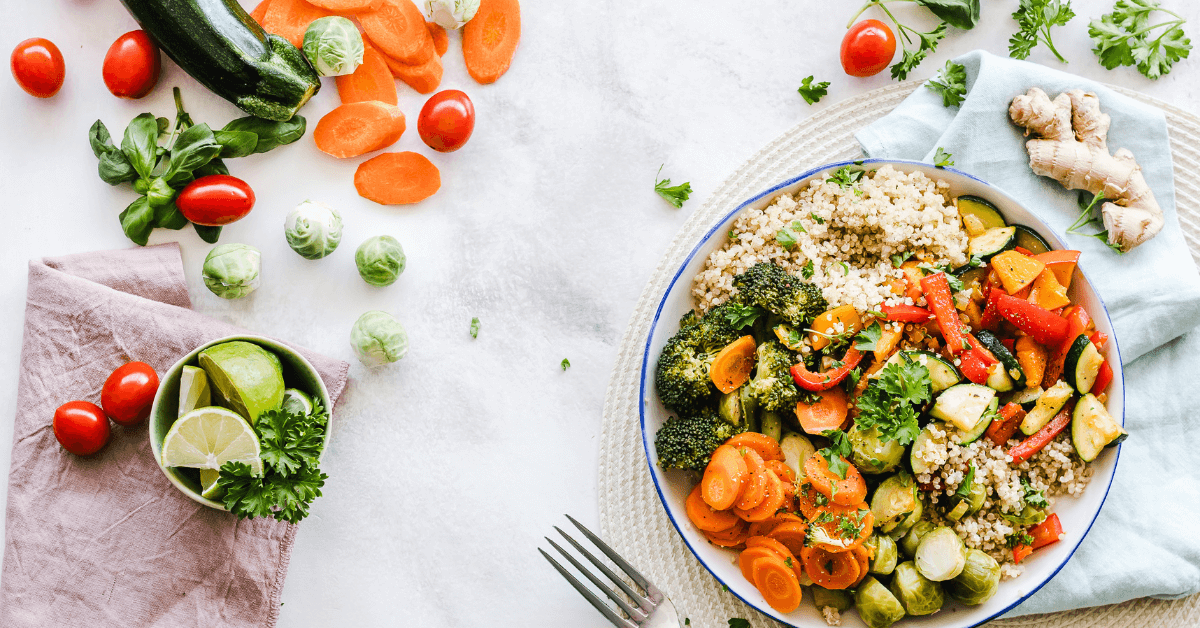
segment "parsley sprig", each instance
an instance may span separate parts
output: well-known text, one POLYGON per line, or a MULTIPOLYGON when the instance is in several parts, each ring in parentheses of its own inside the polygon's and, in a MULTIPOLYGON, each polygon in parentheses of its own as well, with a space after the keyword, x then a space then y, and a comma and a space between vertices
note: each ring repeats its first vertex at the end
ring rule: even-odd
POLYGON ((1009 39, 1009 49, 1010 57, 1018 59, 1026 59, 1039 42, 1044 43, 1060 62, 1067 63, 1066 59, 1054 48, 1050 27, 1064 25, 1076 16, 1068 0, 1020 0, 1018 8, 1011 16, 1017 21, 1019 29, 1009 39))
POLYGON ((1153 80, 1170 72, 1174 63, 1188 57, 1192 46, 1182 27, 1186 20, 1176 13, 1160 7, 1156 0, 1117 0, 1112 11, 1089 23, 1088 33, 1095 44, 1094 51, 1102 65, 1110 70, 1120 66, 1135 66, 1146 77, 1153 80), (1177 18, 1156 24, 1149 24, 1151 14, 1157 10, 1177 18), (1155 29, 1164 29, 1155 36, 1155 29))
POLYGON ((845 166, 835 171, 828 179, 843 189, 852 187, 856 183, 862 178, 864 171, 860 169, 855 169, 850 166, 845 166))
POLYGON ((725 319, 733 329, 740 330, 753 325, 762 314, 766 313, 765 309, 754 306, 749 306, 737 303, 731 303, 723 312, 725 319))
POLYGON ((656 182, 654 188, 655 192, 677 208, 681 208, 683 204, 689 197, 692 190, 689 181, 675 186, 671 186, 671 179, 658 179, 662 169, 665 164, 662 164, 656 176, 656 182))
POLYGON ((934 167, 941 168, 953 166, 956 163, 952 160, 953 155, 945 151, 942 147, 938 147, 933 158, 934 167))
POLYGON ((840 478, 845 480, 848 470, 848 465, 846 461, 852 454, 852 445, 847 434, 839 429, 822 431, 822 435, 831 441, 829 447, 823 448, 817 452, 827 461, 829 470, 840 478))
POLYGON ((935 78, 926 83, 927 88, 941 95, 944 107, 960 106, 965 98, 966 92, 966 72, 964 66, 948 60, 935 78))
POLYGON ((861 429, 877 428, 881 441, 896 441, 901 445, 907 445, 915 439, 920 430, 918 418, 920 408, 931 399, 932 385, 929 370, 923 365, 901 353, 901 359, 885 366, 857 399, 856 404, 859 414, 855 424, 861 429))
POLYGON ((973 486, 974 479, 976 472, 976 467, 974 463, 971 463, 969 468, 955 492, 956 495, 965 499, 970 499, 973 486))
POLYGON ((879 342, 882 338, 883 328, 877 320, 867 327, 854 338, 854 347, 861 351, 876 351, 879 342))
POLYGON ((798 88, 798 92, 809 105, 815 104, 823 97, 827 95, 827 88, 832 84, 828 81, 814 83, 815 78, 813 74, 802 80, 802 85, 798 88))
POLYGON ((1049 503, 1045 496, 1043 491, 1034 489, 1027 479, 1022 478, 1021 483, 1024 493, 1023 498, 1026 504, 1034 508, 1043 509, 1048 507, 1049 503))

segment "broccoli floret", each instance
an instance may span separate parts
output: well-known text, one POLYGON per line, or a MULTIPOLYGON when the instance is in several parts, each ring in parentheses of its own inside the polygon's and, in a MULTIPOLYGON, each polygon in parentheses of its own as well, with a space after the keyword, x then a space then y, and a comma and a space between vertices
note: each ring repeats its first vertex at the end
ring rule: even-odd
POLYGON ((799 329, 807 327, 809 323, 827 309, 828 304, 817 286, 799 279, 773 263, 761 262, 735 277, 733 283, 737 290, 736 299, 746 304, 761 307, 781 317, 789 324, 799 329))
POLYGON ((655 437, 655 446, 661 468, 689 469, 703 472, 706 468, 715 449, 731 437, 741 432, 743 428, 731 424, 721 419, 713 408, 706 408, 698 414, 675 417, 670 417, 658 431, 655 437))
POLYGON ((669 409, 682 414, 693 414, 710 404, 717 390, 711 380, 709 371, 713 360, 719 351, 738 338, 738 334, 721 315, 711 313, 707 316, 690 325, 684 327, 667 342, 660 355, 656 372, 656 384, 660 398, 669 409))
POLYGON ((756 352, 757 363, 754 377, 747 383, 761 410, 787 414, 794 412, 799 396, 799 392, 790 373, 790 368, 795 364, 795 360, 785 347, 777 341, 771 340, 758 345, 756 352))

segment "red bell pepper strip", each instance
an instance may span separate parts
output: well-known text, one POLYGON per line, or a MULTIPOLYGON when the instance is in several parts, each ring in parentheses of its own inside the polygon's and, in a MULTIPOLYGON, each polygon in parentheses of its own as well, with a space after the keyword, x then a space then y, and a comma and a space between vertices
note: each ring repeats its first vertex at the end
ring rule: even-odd
POLYGON ((1019 564, 1023 559, 1027 557, 1033 552, 1033 547, 1026 545, 1016 545, 1013 549, 1013 553, 1014 563, 1019 564))
POLYGON ((1112 368, 1107 359, 1101 366, 1090 392, 1096 396, 1105 391, 1114 378, 1114 373, 1112 368))
POLYGON ((1035 550, 1059 541, 1064 532, 1059 517, 1055 514, 1050 514, 1043 522, 1030 529, 1028 534, 1034 538, 1031 548, 1035 550))
POLYGON ((1015 338, 1005 338, 1001 340, 1001 344, 1011 353, 1015 353, 1014 344, 1015 346, 1015 338))
POLYGON ((948 281, 943 271, 923 277, 920 281, 923 292, 940 328, 947 347, 952 355, 957 355, 970 347, 965 338, 961 322, 954 304, 948 281))
POLYGON ((1071 414, 1075 404, 1070 401, 1060 412, 1059 414, 1037 432, 1009 450, 1007 454, 1012 457, 1014 464, 1027 460, 1056 438, 1071 422, 1071 414))
POLYGON ((1000 315, 1038 342, 1045 345, 1058 346, 1063 342, 1067 335, 1069 326, 1068 321, 1033 303, 1007 294, 1000 294, 997 299, 997 310, 1000 315))
POLYGON ((881 305, 880 310, 886 320, 910 323, 922 323, 927 321, 932 317, 932 313, 928 310, 917 306, 901 304, 896 305, 881 305))
POLYGON ((1014 249, 1017 252, 1031 257, 1035 255, 1029 250, 1019 246, 1015 246, 1014 249))
POLYGON ((1092 321, 1086 310, 1079 306, 1072 306, 1063 314, 1067 324, 1067 332, 1064 339, 1053 352, 1049 358, 1043 382, 1052 383, 1057 381, 1062 375, 1066 355, 1074 341, 1081 334, 1085 334, 1092 325, 1092 321))
POLYGON ((1088 337, 1098 350, 1102 350, 1107 342, 1109 336, 1103 332, 1095 331, 1088 337))
POLYGON ((791 367, 790 372, 796 384, 806 390, 816 392, 830 389, 842 382, 861 361, 864 355, 852 345, 843 357, 841 366, 822 373, 812 373, 802 362, 791 367))
POLYGON ((975 349, 970 349, 959 354, 959 367, 965 377, 972 382, 976 384, 986 384, 988 377, 988 368, 986 362, 975 349))
POLYGON ((988 296, 981 319, 981 328, 992 331, 996 330, 998 324, 1002 319, 998 312, 996 303, 999 296, 1005 294, 1003 290, 993 287, 988 290, 988 296))
POLYGON ((1000 419, 992 421, 985 433, 987 438, 997 446, 1004 447, 1016 432, 1020 424, 1026 415, 1026 411, 1019 405, 1015 403, 1009 403, 1000 409, 999 414, 1000 419))
POLYGON ((998 361, 990 350, 983 346, 973 334, 967 333, 965 336, 969 344, 974 351, 978 353, 983 360, 986 366, 990 367, 993 364, 999 363, 998 361))

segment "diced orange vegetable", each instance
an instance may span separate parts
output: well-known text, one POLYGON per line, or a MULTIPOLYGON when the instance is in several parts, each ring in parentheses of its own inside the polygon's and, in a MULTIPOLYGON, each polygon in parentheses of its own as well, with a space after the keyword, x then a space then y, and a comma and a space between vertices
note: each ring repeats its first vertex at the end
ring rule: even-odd
POLYGON ((428 159, 417 153, 408 151, 381 154, 360 164, 355 172, 354 185, 360 196, 384 205, 414 204, 438 192, 441 182, 439 170, 428 159))
POLYGON ((736 340, 725 347, 716 355, 710 368, 710 379, 721 393, 729 393, 737 389, 748 381, 754 365, 756 344, 752 336, 746 335, 736 340))
POLYGON ((462 48, 465 64, 471 77, 481 84, 493 83, 508 70, 519 43, 521 32, 521 14, 518 0, 481 0, 476 16, 462 28, 462 48))
POLYGON ((263 24, 266 13, 270 6, 271 0, 263 0, 250 12, 250 16, 261 26, 263 24))
POLYGON ((817 403, 809 404, 802 401, 797 402, 795 412, 801 428, 805 433, 818 435, 828 430, 838 429, 847 418, 849 409, 848 397, 842 386, 835 386, 826 390, 814 393, 821 398, 817 403))
POLYGON ((1028 336, 1020 336, 1015 340, 1014 347, 1018 362, 1026 377, 1026 387, 1031 388, 1040 387, 1046 370, 1048 356, 1048 350, 1028 336))
POLYGON ((912 260, 904 262, 901 266, 901 270, 904 274, 906 286, 905 296, 916 302, 923 294, 920 281, 924 276, 924 270, 919 267, 919 262, 912 260))
POLYGON ((1029 300, 1048 310, 1052 310, 1069 305, 1071 301, 1067 295, 1067 289, 1058 280, 1055 274, 1050 268, 1045 268, 1033 282, 1029 300))
POLYGON ((873 353, 874 359, 878 362, 882 362, 887 360, 895 350, 903 336, 903 327, 900 325, 883 325, 881 337, 876 344, 876 348, 873 353))
POLYGON ((427 28, 429 32, 437 54, 439 57, 444 55, 448 49, 448 35, 445 29, 436 23, 431 21, 426 23, 427 28))
POLYGON ((827 311, 820 315, 813 321, 811 328, 815 333, 810 333, 810 344, 814 350, 824 349, 830 342, 827 336, 834 336, 842 334, 856 335, 862 328, 862 323, 854 306, 850 305, 844 305, 827 311))
POLYGON ((1005 290, 1010 294, 1014 294, 1032 283, 1045 268, 1045 263, 1013 251, 1005 251, 994 256, 991 261, 991 265, 996 272, 1005 290))
POLYGON ((1080 251, 1064 250, 1057 250, 1033 256, 1037 260, 1043 262, 1054 274, 1059 283, 1066 288, 1070 288, 1074 270, 1077 265, 1080 255, 1080 251))

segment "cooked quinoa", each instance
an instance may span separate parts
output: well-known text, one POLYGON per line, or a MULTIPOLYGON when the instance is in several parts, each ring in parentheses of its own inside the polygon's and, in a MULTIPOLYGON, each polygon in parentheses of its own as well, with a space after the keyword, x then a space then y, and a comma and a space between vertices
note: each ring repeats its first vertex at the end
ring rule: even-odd
POLYGON ((931 180, 921 172, 903 173, 887 165, 863 175, 856 184, 843 188, 827 177, 813 182, 795 194, 780 194, 766 209, 747 209, 734 221, 729 242, 708 257, 704 268, 694 279, 692 291, 702 312, 725 301, 733 292, 733 278, 756 263, 770 261, 803 278, 805 265, 812 261, 812 277, 807 279, 820 287, 831 306, 851 304, 862 313, 875 308, 888 299, 896 299, 891 283, 904 277, 889 256, 907 253, 932 265, 965 265, 967 238, 945 182, 931 180), (797 242, 790 250, 779 243, 776 236, 786 227, 797 242))

